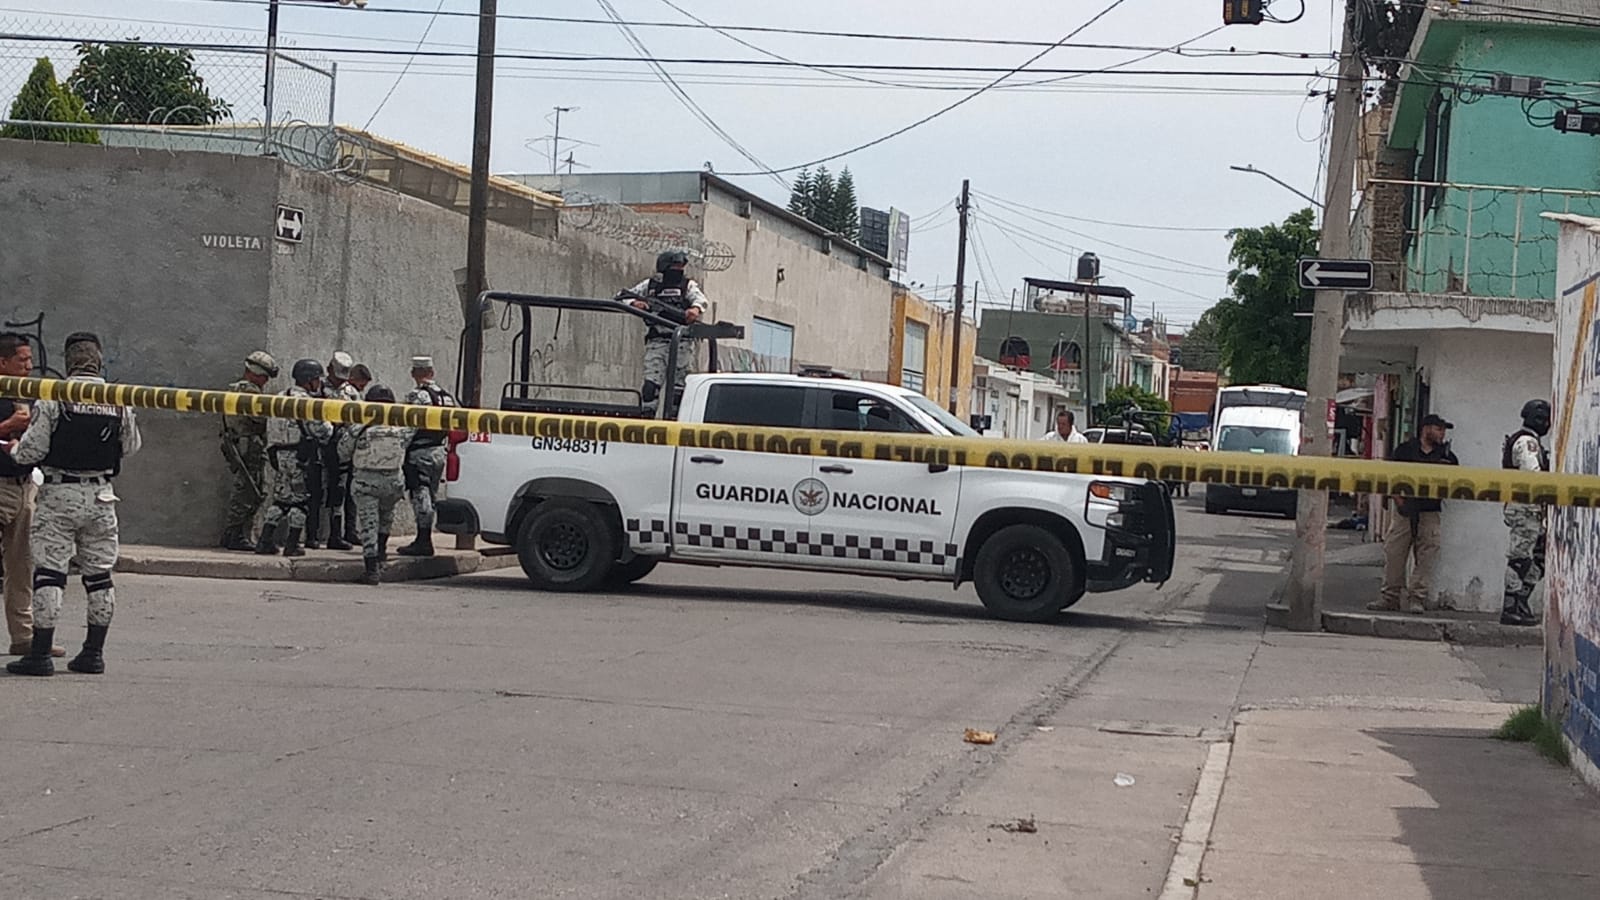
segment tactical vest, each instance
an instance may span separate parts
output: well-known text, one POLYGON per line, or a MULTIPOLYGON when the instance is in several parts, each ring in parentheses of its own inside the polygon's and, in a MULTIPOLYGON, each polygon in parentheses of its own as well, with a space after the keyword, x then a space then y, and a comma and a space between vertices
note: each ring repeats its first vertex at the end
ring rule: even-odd
MULTIPOLYGON (((272 418, 267 422, 268 451, 272 454, 288 451, 294 451, 297 459, 302 465, 308 465, 319 458, 320 443, 312 434, 304 421, 296 419, 272 418)), ((309 394, 295 394, 295 388, 291 388, 282 395, 289 398, 309 397, 309 394)))
POLYGON ((1541 471, 1551 472, 1551 461, 1548 450, 1539 441, 1539 434, 1529 429, 1523 428, 1505 437, 1503 445, 1502 460, 1502 467, 1506 469, 1518 469, 1514 457, 1514 446, 1519 439, 1525 436, 1534 438, 1539 448, 1541 471))
POLYGON ((74 403, 62 403, 59 417, 52 432, 50 449, 40 464, 45 467, 67 472, 99 473, 110 472, 113 476, 119 473, 122 455, 121 432, 124 411, 117 406, 74 403))
POLYGON ((396 472, 403 467, 407 446, 406 429, 395 426, 352 426, 356 431, 355 448, 352 454, 352 467, 356 470, 368 470, 396 472))
MULTIPOLYGON (((679 286, 668 287, 658 280, 652 279, 647 292, 650 297, 683 313, 693 305, 689 297, 689 282, 686 278, 679 286)), ((674 336, 675 331, 652 322, 648 325, 647 338, 669 338, 674 336)))
MULTIPOLYGON (((447 438, 447 432, 443 430, 418 430, 411 442, 411 448, 429 448, 443 445, 447 438)), ((457 406, 454 398, 441 388, 431 382, 418 387, 430 397, 430 405, 442 408, 452 408, 457 406)))

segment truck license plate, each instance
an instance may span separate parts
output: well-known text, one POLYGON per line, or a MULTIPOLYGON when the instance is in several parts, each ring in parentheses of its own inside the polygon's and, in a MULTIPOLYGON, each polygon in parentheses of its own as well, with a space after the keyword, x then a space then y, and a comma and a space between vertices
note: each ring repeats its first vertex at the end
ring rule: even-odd
POLYGON ((1241 491, 1242 496, 1249 497, 1255 497, 1258 491, 1254 488, 1243 488, 1241 491))

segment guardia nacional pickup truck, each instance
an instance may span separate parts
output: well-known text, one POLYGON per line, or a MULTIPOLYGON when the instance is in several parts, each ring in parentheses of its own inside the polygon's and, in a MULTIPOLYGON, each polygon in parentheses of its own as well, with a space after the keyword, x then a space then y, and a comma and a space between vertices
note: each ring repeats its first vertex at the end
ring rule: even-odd
MULTIPOLYGON (((1076 603, 1088 591, 1113 591, 1170 577, 1175 551, 1173 508, 1161 484, 1144 480, 865 458, 847 458, 740 450, 716 432, 744 427, 860 433, 868 447, 895 434, 976 437, 975 432, 920 393, 879 383, 775 374, 690 375, 676 410, 678 423, 702 425, 703 448, 617 441, 625 427, 646 434, 647 423, 585 423, 584 437, 523 437, 456 433, 450 441, 446 499, 438 505, 439 529, 515 547, 524 572, 540 590, 585 591, 632 583, 663 562, 798 569, 962 584, 972 580, 984 605, 1000 619, 1041 621, 1076 603)), ((506 410, 643 418, 650 411, 637 405, 535 399, 524 382, 508 383, 500 405, 506 410)))

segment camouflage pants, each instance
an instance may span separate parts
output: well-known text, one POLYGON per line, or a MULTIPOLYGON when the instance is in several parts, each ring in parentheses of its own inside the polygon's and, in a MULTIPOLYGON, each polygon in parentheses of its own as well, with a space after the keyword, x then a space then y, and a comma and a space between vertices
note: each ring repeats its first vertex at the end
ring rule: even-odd
POLYGON ((1545 516, 1542 507, 1526 504, 1508 504, 1505 509, 1504 520, 1510 531, 1507 553, 1504 600, 1505 608, 1510 609, 1516 600, 1526 601, 1544 574, 1545 556, 1545 516))
POLYGON ((277 454, 276 476, 274 481, 272 501, 263 520, 264 533, 272 533, 286 517, 289 528, 304 530, 307 520, 307 511, 310 500, 306 469, 299 461, 294 450, 279 450, 277 454))
MULTIPOLYGON (((689 338, 679 340, 674 377, 671 383, 667 382, 668 355, 673 342, 672 338, 646 338, 643 361, 644 380, 655 385, 662 393, 671 388, 681 388, 694 360, 694 340, 689 338)), ((647 395, 643 400, 650 404, 655 398, 647 395)))
POLYGON ((264 485, 265 445, 263 438, 251 436, 232 437, 224 435, 222 440, 231 443, 237 451, 237 457, 224 450, 224 457, 232 474, 225 525, 230 529, 237 528, 247 531, 252 527, 256 512, 264 498, 260 495, 260 486, 264 485), (238 464, 243 461, 243 468, 238 464))
POLYGON ((88 599, 87 623, 91 625, 110 625, 115 608, 112 573, 119 551, 115 496, 109 483, 103 484, 48 484, 40 489, 30 538, 35 565, 32 610, 35 629, 54 629, 61 609, 69 564, 76 558, 88 599))
POLYGON ((379 557, 379 535, 390 533, 394 508, 404 494, 404 484, 400 473, 374 470, 358 470, 353 474, 351 490, 355 500, 357 529, 362 541, 363 557, 369 559, 379 557))
POLYGON ((410 501, 419 535, 429 532, 433 529, 435 514, 435 499, 445 467, 447 451, 444 446, 411 449, 408 453, 405 464, 406 474, 405 488, 410 492, 410 501))

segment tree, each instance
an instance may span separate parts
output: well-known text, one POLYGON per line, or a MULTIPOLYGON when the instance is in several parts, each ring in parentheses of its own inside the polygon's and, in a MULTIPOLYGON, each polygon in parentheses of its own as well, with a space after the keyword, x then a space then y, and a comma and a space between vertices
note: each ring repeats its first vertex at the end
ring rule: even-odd
POLYGON ((1188 371, 1215 372, 1222 370, 1222 342, 1220 314, 1215 307, 1202 314, 1183 336, 1180 352, 1180 366, 1188 371))
POLYGON ((809 169, 803 168, 798 174, 792 187, 788 208, 790 212, 809 219, 813 213, 813 200, 814 182, 809 169))
POLYGON ((176 124, 213 124, 231 115, 230 105, 209 93, 201 76, 195 71, 193 54, 188 50, 177 50, 141 43, 110 45, 83 43, 76 48, 80 59, 66 84, 82 97, 87 108, 96 121, 104 123, 129 123, 168 122, 176 124))
MULTIPOLYGON (((1134 408, 1146 413, 1171 413, 1169 402, 1136 384, 1121 384, 1107 389, 1104 401, 1096 407, 1095 420, 1108 428, 1122 427, 1124 411, 1134 408)), ((1139 416, 1133 421, 1159 438, 1163 437, 1170 426, 1170 416, 1139 416)))
POLYGON ((1297 260, 1317 255, 1318 239, 1312 210, 1306 207, 1279 224, 1229 231, 1233 243, 1229 259, 1236 265, 1227 278, 1234 295, 1213 307, 1219 327, 1223 363, 1234 383, 1270 383, 1305 388, 1310 334, 1310 319, 1295 316, 1296 309, 1310 307, 1310 293, 1299 288, 1297 260))
POLYGON ((847 166, 841 173, 835 185, 833 195, 830 199, 830 211, 825 227, 853 241, 858 240, 860 231, 859 214, 859 207, 854 186, 852 174, 847 166))
MULTIPOLYGON (((9 118, 13 120, 83 124, 90 124, 94 121, 86 111, 83 100, 57 81, 52 63, 46 58, 39 58, 28 79, 20 90, 10 109, 9 118)), ((56 128, 28 125, 8 125, 0 129, 0 137, 71 143, 100 143, 98 134, 94 129, 67 127, 56 128)))

